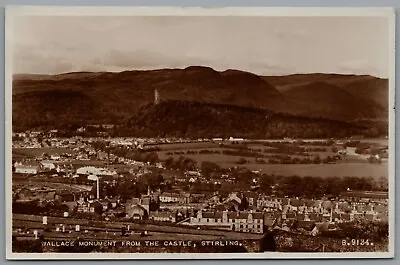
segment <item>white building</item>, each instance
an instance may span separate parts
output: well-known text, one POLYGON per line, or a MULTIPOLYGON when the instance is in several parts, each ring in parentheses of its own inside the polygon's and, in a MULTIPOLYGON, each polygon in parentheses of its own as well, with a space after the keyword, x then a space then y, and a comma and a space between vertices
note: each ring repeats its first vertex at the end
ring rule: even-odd
POLYGON ((26 174, 37 174, 39 169, 39 167, 38 165, 30 164, 23 165, 21 162, 16 162, 14 165, 15 169, 15 173, 26 174))
POLYGON ((230 136, 229 141, 244 141, 244 138, 237 138, 231 137, 230 136))
POLYGON ((104 168, 100 168, 91 166, 87 166, 77 169, 76 173, 79 175, 87 175, 106 176, 113 176, 117 174, 117 172, 116 171, 112 171, 104 168))
POLYGON ((61 156, 57 154, 53 154, 49 157, 51 157, 51 159, 56 160, 60 160, 61 158, 61 156))
POLYGON ((196 217, 191 217, 189 225, 201 226, 205 226, 241 232, 259 233, 263 233, 264 217, 262 212, 230 212, 226 211, 204 212, 201 210, 199 210, 196 217))
POLYGON ((54 163, 54 161, 48 160, 45 160, 41 161, 41 164, 43 168, 51 170, 55 169, 56 167, 54 163))

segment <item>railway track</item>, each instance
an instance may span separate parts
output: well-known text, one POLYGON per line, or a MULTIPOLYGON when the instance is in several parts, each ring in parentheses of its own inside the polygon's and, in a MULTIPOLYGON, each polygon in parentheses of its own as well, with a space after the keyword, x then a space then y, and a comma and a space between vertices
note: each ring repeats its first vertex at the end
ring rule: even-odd
POLYGON ((238 240, 249 239, 257 240, 261 239, 262 235, 258 234, 243 233, 230 231, 214 230, 198 229, 190 227, 162 225, 158 224, 146 224, 122 222, 111 222, 95 221, 82 219, 55 217, 48 217, 47 225, 42 224, 42 216, 27 215, 13 214, 13 229, 16 230, 18 229, 48 231, 55 231, 57 226, 63 225, 65 230, 71 231, 75 231, 75 226, 80 225, 80 233, 84 235, 82 231, 99 232, 116 233, 120 235, 123 229, 140 233, 145 232, 145 231, 151 234, 167 234, 177 236, 200 236, 209 238, 232 239, 238 240))

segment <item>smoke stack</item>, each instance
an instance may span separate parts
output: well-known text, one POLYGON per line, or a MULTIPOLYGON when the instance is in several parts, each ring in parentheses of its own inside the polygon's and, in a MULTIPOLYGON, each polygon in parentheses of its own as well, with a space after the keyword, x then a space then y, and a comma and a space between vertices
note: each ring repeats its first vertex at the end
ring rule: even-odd
POLYGON ((97 199, 101 199, 100 198, 99 194, 100 196, 99 192, 100 194, 99 189, 99 178, 98 175, 96 180, 97 184, 96 187, 97 185, 97 199))

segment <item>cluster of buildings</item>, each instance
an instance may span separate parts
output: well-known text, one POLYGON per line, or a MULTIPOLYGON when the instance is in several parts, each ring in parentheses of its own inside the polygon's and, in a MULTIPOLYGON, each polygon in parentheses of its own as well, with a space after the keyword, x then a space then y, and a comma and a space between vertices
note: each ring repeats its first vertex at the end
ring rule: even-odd
POLYGON ((264 229, 264 216, 263 212, 246 211, 240 212, 224 210, 222 211, 204 211, 200 209, 197 212, 196 216, 191 217, 187 224, 193 226, 228 230, 242 232, 259 233, 263 233, 264 229))
POLYGON ((196 216, 191 217, 187 224, 200 227, 208 227, 216 229, 222 229, 245 232, 262 233, 267 229, 276 229, 289 231, 294 228, 298 231, 315 235, 321 231, 338 229, 337 224, 353 222, 388 222, 388 201, 387 193, 369 193, 357 194, 351 191, 347 194, 343 194, 343 198, 339 201, 327 200, 313 200, 293 198, 280 198, 260 195, 252 192, 238 194, 234 193, 231 194, 221 202, 217 195, 209 199, 209 208, 198 211, 196 216), (243 205, 243 200, 247 201, 243 205))
POLYGON ((59 132, 56 130, 51 130, 47 132, 31 131, 14 133, 12 134, 13 140, 12 144, 14 148, 47 148, 45 147, 63 148, 74 147, 81 144, 83 139, 81 137, 61 138, 55 135, 59 132))
MULTIPOLYGON (((19 141, 13 141, 13 147, 33 148, 52 147, 66 147, 75 149, 73 154, 44 154, 37 158, 17 161, 13 163, 14 172, 20 174, 36 175, 43 172, 48 172, 72 178, 84 178, 90 181, 97 181, 97 195, 91 195, 87 192, 71 192, 67 190, 59 191, 53 188, 18 187, 13 189, 13 201, 21 202, 37 200, 42 201, 58 201, 68 206, 69 213, 88 214, 99 214, 106 220, 117 218, 132 220, 147 220, 158 222, 177 223, 202 229, 219 229, 250 233, 262 233, 272 229, 298 232, 315 235, 323 231, 339 229, 338 224, 358 221, 379 222, 387 222, 388 214, 388 198, 387 193, 358 194, 353 192, 344 193, 340 200, 313 200, 294 198, 280 198, 251 192, 231 193, 226 195, 214 194, 193 194, 181 191, 150 192, 137 198, 121 201, 119 197, 111 198, 101 198, 99 194, 99 177, 104 181, 111 181, 111 185, 116 185, 115 180, 120 177, 121 171, 139 176, 150 173, 148 163, 136 161, 94 149, 91 143, 95 141, 103 141, 103 138, 54 138, 58 131, 54 130, 41 137, 42 132, 15 133, 19 141), (89 165, 92 160, 105 161, 104 165, 89 165), (128 167, 116 167, 108 161, 115 161, 128 167), (80 163, 74 164, 77 159, 80 163)), ((198 181, 208 183, 221 184, 221 181, 232 182, 236 180, 227 174, 206 179, 198 170, 184 172, 179 176, 173 176, 175 185, 187 186, 187 182, 194 184, 198 181)), ((137 148, 142 148, 146 145, 165 143, 177 143, 194 142, 183 139, 156 139, 115 138, 107 140, 110 145, 137 148)), ((229 137, 229 139, 198 139, 198 141, 221 141, 240 142, 246 139, 229 137)), ((338 150, 339 154, 355 153, 351 146, 338 150)), ((383 147, 378 155, 384 157, 386 151, 383 147)), ((154 166, 163 169, 162 164, 158 163, 154 166)))
POLYGON ((121 218, 125 220, 147 220, 158 222, 178 223, 182 225, 193 226, 199 229, 218 229, 250 233, 263 233, 269 230, 276 230, 293 231, 312 235, 316 235, 323 231, 336 231, 339 224, 354 222, 388 222, 388 201, 387 193, 357 192, 348 192, 342 196, 340 200, 314 200, 294 198, 281 198, 261 195, 253 192, 233 193, 224 196, 217 194, 204 195, 181 192, 150 192, 138 198, 132 198, 126 201, 121 201, 119 197, 111 198, 100 198, 98 194, 94 196, 84 192, 74 193, 66 191, 61 192, 50 188, 36 188, 32 186, 30 189, 24 188, 13 189, 13 197, 17 201, 21 202, 29 200, 57 200, 67 205, 71 212, 84 214, 91 213, 100 214, 106 221, 115 218, 121 218))
POLYGON ((24 202, 38 200, 55 200, 56 198, 56 194, 58 193, 56 189, 47 187, 40 188, 33 186, 20 185, 20 186, 16 185, 13 189, 12 191, 13 199, 14 202, 24 202))

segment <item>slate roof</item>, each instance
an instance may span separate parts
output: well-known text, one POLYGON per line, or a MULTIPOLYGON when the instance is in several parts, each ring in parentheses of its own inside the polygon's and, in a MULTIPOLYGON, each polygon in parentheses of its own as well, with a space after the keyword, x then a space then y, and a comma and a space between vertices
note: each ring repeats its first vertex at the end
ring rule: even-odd
POLYGON ((297 228, 299 228, 303 229, 307 231, 311 231, 315 226, 315 222, 309 221, 298 221, 297 226, 297 228))
POLYGON ((203 218, 214 218, 214 213, 212 212, 203 212, 202 215, 203 218))
POLYGON ((305 206, 309 207, 313 207, 314 203, 314 201, 312 200, 305 200, 304 202, 305 206))
POLYGON ((175 215, 174 213, 165 211, 161 211, 157 212, 152 212, 150 213, 150 217, 162 217, 167 218, 174 217, 175 215))
POLYGON ((291 199, 290 202, 291 205, 297 207, 304 205, 304 202, 302 200, 296 199, 291 199))
POLYGON ((253 218, 254 219, 263 219, 263 214, 260 212, 254 212, 253 214, 252 212, 253 218))
POLYGON ((350 221, 350 214, 344 213, 342 214, 341 215, 341 219, 344 221, 350 221))
POLYGON ((305 215, 303 214, 297 214, 296 219, 300 221, 303 221, 305 217, 305 215))
POLYGON ((387 207, 381 205, 377 205, 374 207, 374 211, 380 213, 385 213, 387 211, 387 207))

